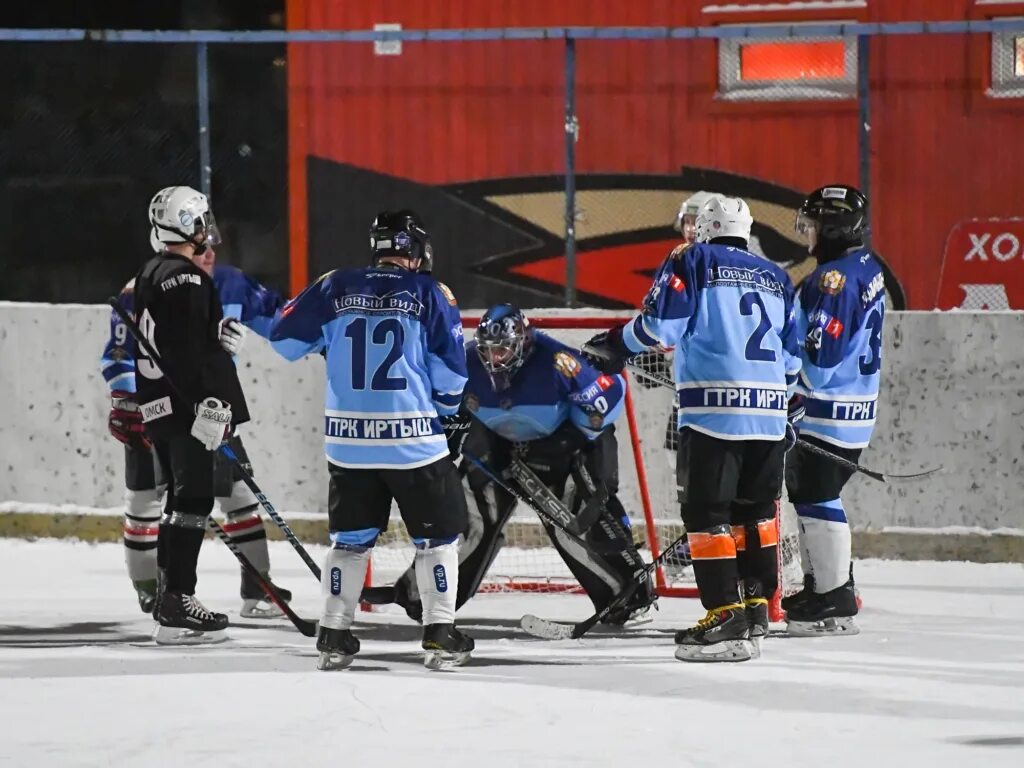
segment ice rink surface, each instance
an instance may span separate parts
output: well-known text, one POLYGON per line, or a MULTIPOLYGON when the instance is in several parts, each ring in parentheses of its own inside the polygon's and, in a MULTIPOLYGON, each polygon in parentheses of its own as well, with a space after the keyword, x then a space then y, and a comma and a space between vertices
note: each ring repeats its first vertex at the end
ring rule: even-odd
MULTIPOLYGON (((153 624, 138 612, 118 546, 0 539, 0 766, 312 766, 440 768, 518 766, 918 766, 1024 766, 1024 566, 861 561, 855 570, 865 605, 858 637, 825 639, 768 638, 760 660, 739 664, 696 665, 674 661, 671 632, 703 615, 697 601, 663 599, 655 622, 633 632, 596 632, 583 640, 552 643, 528 638, 516 626, 525 611, 553 619, 580 620, 592 612, 584 597, 512 595, 479 596, 460 613, 463 625, 479 644, 470 665, 452 672, 430 672, 421 667, 417 626, 395 612, 358 615, 363 650, 349 671, 316 672, 314 645, 285 621, 237 621, 238 568, 229 552, 213 540, 203 546, 198 594, 208 607, 232 614, 229 642, 206 648, 158 648, 148 639, 153 624)), ((312 619, 318 614, 317 585, 287 544, 271 544, 275 580, 295 591, 295 608, 312 619)))

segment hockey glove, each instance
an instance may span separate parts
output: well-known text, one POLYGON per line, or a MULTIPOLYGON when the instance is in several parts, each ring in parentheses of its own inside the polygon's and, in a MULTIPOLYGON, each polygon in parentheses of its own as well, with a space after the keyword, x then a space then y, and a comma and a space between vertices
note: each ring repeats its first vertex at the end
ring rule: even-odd
POLYGON ((190 430, 191 434, 210 451, 217 450, 230 430, 231 420, 231 408, 229 404, 214 397, 207 397, 196 406, 196 417, 190 430))
POLYGON ((247 328, 234 318, 226 317, 221 320, 218 326, 218 339, 223 349, 233 356, 238 355, 245 342, 248 333, 247 328))
POLYGON ((805 407, 802 395, 793 395, 790 400, 788 406, 787 420, 785 437, 786 445, 786 452, 792 449, 795 445, 799 435, 799 423, 805 415, 805 407))
POLYGON ((144 427, 140 410, 133 394, 122 390, 113 390, 112 395, 112 402, 111 409, 108 419, 108 429, 113 437, 133 449, 149 449, 151 444, 144 434, 144 427))
POLYGON ((623 325, 619 325, 596 335, 583 345, 581 353, 592 365, 603 373, 609 375, 621 374, 627 359, 634 356, 627 348, 622 338, 623 325))
POLYGON ((465 440, 472 423, 472 414, 462 405, 459 411, 453 415, 440 417, 441 422, 447 440, 449 452, 453 460, 460 456, 462 444, 465 440))

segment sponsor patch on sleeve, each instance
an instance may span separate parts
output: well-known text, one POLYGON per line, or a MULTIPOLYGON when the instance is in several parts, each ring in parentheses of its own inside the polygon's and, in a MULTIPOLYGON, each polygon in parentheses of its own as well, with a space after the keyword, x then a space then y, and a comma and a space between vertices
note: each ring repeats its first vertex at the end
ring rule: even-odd
POLYGON ((669 284, 672 289, 677 292, 682 292, 686 287, 685 281, 676 275, 673 275, 669 280, 669 284))
POLYGON ((437 284, 442 294, 451 306, 457 306, 457 301, 452 291, 445 283, 438 281, 437 284))
POLYGON ((563 351, 558 351, 554 357, 554 364, 556 369, 565 376, 569 378, 574 378, 581 372, 581 366, 578 360, 570 354, 563 351))
POLYGON ((831 270, 822 274, 819 283, 819 287, 822 292, 831 295, 838 295, 843 289, 846 282, 846 276, 837 270, 831 270))
POLYGON ((608 389, 612 386, 614 382, 612 378, 606 374, 602 374, 597 380, 597 384, 602 391, 604 391, 608 389))

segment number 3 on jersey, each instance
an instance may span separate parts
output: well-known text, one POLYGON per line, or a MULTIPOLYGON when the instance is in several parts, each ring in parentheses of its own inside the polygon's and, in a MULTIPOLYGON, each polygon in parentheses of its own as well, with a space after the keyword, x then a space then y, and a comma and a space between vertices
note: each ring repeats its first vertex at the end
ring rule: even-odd
POLYGON ((370 339, 367 338, 368 322, 366 318, 356 318, 346 328, 344 334, 352 343, 351 378, 352 390, 366 390, 366 371, 368 363, 367 356, 369 352, 368 341, 374 346, 389 347, 384 358, 379 364, 373 374, 370 384, 372 391, 394 391, 407 389, 408 384, 406 378, 389 376, 390 369, 402 356, 404 337, 404 328, 397 319, 390 318, 379 321, 373 328, 370 339))

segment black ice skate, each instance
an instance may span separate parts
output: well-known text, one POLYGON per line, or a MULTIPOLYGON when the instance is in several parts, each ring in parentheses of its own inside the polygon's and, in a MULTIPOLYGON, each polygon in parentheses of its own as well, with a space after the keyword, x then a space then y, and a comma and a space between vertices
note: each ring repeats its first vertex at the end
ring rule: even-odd
POLYGON ((317 668, 322 671, 331 671, 345 669, 351 664, 354 657, 360 650, 360 642, 349 629, 333 629, 320 626, 316 647, 320 653, 318 659, 317 668))
POLYGON ((143 613, 152 615, 155 607, 157 594, 157 579, 143 580, 133 581, 133 585, 136 592, 139 605, 143 613))
POLYGON ((787 631, 790 636, 802 637, 832 635, 856 635, 860 631, 854 619, 858 612, 858 601, 852 577, 847 583, 829 592, 821 594, 813 593, 805 600, 790 607, 787 612, 787 631))
POLYGON ((748 620, 745 607, 739 602, 711 610, 694 627, 678 632, 674 638, 677 645, 675 657, 681 661, 700 662, 736 662, 749 660, 754 657, 754 646, 750 639, 748 620))
POLYGON ((751 640, 755 650, 755 655, 760 656, 761 641, 769 635, 769 600, 763 596, 763 585, 757 579, 744 579, 743 584, 743 603, 745 608, 751 640))
POLYGON ((787 611, 809 599, 814 593, 814 577, 810 574, 805 574, 803 588, 798 592, 782 598, 781 602, 781 606, 784 611, 787 611))
MULTIPOLYGON (((242 607, 239 615, 244 618, 275 618, 283 616, 283 612, 267 595, 257 579, 247 572, 243 571, 241 586, 242 607)), ((285 602, 290 603, 292 598, 292 593, 288 590, 274 584, 277 592, 285 602)), ((269 582, 269 574, 263 574, 269 582)))
POLYGON ((422 645, 425 651, 424 664, 428 669, 445 669, 460 666, 466 663, 475 647, 474 640, 457 629, 454 624, 439 624, 428 625, 424 627, 422 645))
POLYGON ((161 596, 155 617, 159 623, 153 637, 158 644, 179 645, 206 644, 222 642, 227 639, 223 630, 228 626, 228 618, 225 614, 211 612, 202 605, 194 595, 166 591, 161 596))
POLYGON ((627 628, 632 628, 653 622, 652 609, 657 609, 657 596, 653 590, 653 584, 648 580, 646 584, 642 585, 622 608, 610 612, 602 622, 602 624, 627 628))

